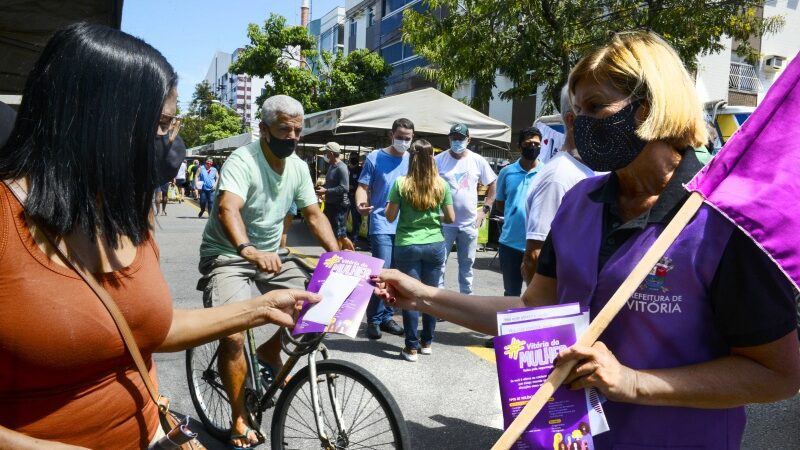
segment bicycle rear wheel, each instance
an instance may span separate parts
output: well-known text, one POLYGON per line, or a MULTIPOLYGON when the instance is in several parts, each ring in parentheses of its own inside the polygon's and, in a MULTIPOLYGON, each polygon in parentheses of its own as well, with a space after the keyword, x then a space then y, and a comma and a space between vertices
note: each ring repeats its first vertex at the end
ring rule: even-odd
POLYGON ((225 441, 229 438, 231 423, 231 412, 229 400, 221 381, 217 367, 219 342, 215 341, 210 343, 186 350, 186 366, 190 395, 198 416, 210 434, 219 439, 225 441))
MULTIPOLYGON (((317 377, 314 381, 317 385, 321 412, 326 434, 337 449, 406 449, 410 447, 409 437, 403 416, 397 404, 383 384, 366 370, 350 362, 339 360, 323 360, 316 363, 317 377), (337 422, 334 410, 334 398, 341 408, 341 416, 337 422)), ((271 428, 271 444, 273 450, 321 448, 311 399, 309 367, 304 367, 291 380, 278 399, 274 413, 271 428)))

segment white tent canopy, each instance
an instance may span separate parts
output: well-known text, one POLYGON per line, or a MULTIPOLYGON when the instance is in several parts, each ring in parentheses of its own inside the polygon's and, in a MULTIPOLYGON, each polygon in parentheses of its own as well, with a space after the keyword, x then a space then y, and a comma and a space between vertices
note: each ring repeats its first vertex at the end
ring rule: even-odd
POLYGON ((447 147, 446 137, 451 126, 457 123, 465 123, 469 128, 472 140, 496 146, 501 145, 507 149, 511 136, 511 131, 509 126, 484 114, 433 88, 428 88, 354 105, 315 113, 306 116, 302 134, 304 142, 325 142, 332 140, 341 144, 356 145, 372 145, 375 140, 386 141, 386 131, 391 129, 392 123, 399 118, 408 118, 415 124, 415 135, 430 140, 435 145, 447 147))

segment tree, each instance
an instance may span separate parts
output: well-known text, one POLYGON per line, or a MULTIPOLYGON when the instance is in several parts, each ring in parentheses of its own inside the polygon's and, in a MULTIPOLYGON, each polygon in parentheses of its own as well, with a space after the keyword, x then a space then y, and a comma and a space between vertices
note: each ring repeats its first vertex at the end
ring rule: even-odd
POLYGON ((198 115, 205 118, 210 114, 209 108, 216 99, 214 94, 208 81, 204 80, 196 85, 194 94, 193 95, 189 110, 192 115, 198 115))
POLYGON ((316 41, 303 26, 286 26, 286 18, 272 13, 261 28, 254 23, 248 26, 248 35, 250 42, 240 53, 230 70, 235 73, 271 78, 257 102, 260 106, 267 97, 280 94, 289 95, 301 102, 306 112, 313 112, 375 99, 383 94, 391 68, 380 56, 365 50, 352 52, 346 56, 340 53, 333 55, 324 51, 320 54, 315 49, 316 41))
POLYGON ((198 116, 185 115, 182 119, 182 123, 180 131, 180 134, 187 148, 203 145, 200 138, 205 121, 205 120, 198 116))
POLYGON ((204 144, 236 135, 242 132, 242 119, 236 112, 225 107, 220 104, 214 103, 209 106, 209 114, 202 128, 200 137, 200 141, 204 144))
POLYGON ((201 82, 196 85, 189 111, 182 119, 181 136, 188 148, 206 144, 238 134, 243 131, 242 120, 241 116, 234 111, 222 105, 214 96, 207 81, 201 82))
POLYGON ((531 95, 542 84, 545 88, 545 95, 557 106, 561 86, 566 82, 570 69, 586 51, 604 42, 613 32, 641 29, 650 29, 660 34, 674 47, 690 70, 695 70, 697 55, 718 52, 724 48, 720 38, 724 35, 733 37, 738 44, 736 52, 749 60, 758 59, 757 53, 747 41, 751 37, 779 30, 784 23, 781 17, 759 18, 756 9, 764 4, 764 0, 567 0, 556 2, 548 0, 426 0, 428 11, 420 12, 409 9, 404 12, 403 39, 431 64, 427 67, 417 69, 420 74, 437 83, 443 91, 451 93, 463 82, 473 79, 476 84, 473 106, 486 105, 491 97, 497 73, 507 76, 513 83, 513 87, 499 93, 501 98, 507 100, 531 95))
POLYGON ((360 49, 350 52, 345 56, 338 54, 331 62, 328 53, 323 51, 323 61, 327 60, 331 63, 326 63, 323 73, 328 82, 323 83, 321 109, 328 109, 370 101, 379 98, 383 93, 387 84, 387 79, 393 70, 380 55, 365 49, 360 49))

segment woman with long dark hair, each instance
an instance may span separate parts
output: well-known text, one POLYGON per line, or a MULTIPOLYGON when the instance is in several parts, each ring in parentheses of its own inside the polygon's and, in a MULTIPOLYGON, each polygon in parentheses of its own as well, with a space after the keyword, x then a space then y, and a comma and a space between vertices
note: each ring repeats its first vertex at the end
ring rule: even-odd
MULTIPOLYGON (((391 189, 385 214, 389 223, 399 219, 395 239, 394 259, 398 269, 429 286, 437 286, 446 257, 446 252, 441 222, 452 223, 455 217, 449 185, 439 176, 433 156, 433 148, 428 141, 421 139, 414 142, 411 147, 408 174, 397 179, 391 189)), ((403 309, 403 318, 405 333, 405 347, 400 354, 403 358, 412 362, 416 361, 419 353, 430 356, 436 322, 436 318, 423 312, 421 340, 417 333, 419 311, 403 309)))
POLYGON ((50 448, 64 444, 96 448, 145 448, 159 430, 158 413, 108 312, 90 288, 48 242, 47 235, 68 246, 70 259, 92 274, 120 307, 148 366, 152 380, 157 379, 151 353, 180 351, 266 322, 292 326, 292 312, 304 299, 317 298, 302 291, 274 291, 245 302, 210 309, 173 310, 170 293, 159 267, 159 252, 151 232, 153 191, 174 176, 181 158, 171 158, 170 150, 180 125, 176 114, 176 73, 163 56, 143 41, 108 27, 80 23, 59 31, 51 38, 29 76, 15 125, 8 143, 0 150, 0 176, 27 195, 21 204, 4 182, 0 186, 0 403, 0 448, 50 448))

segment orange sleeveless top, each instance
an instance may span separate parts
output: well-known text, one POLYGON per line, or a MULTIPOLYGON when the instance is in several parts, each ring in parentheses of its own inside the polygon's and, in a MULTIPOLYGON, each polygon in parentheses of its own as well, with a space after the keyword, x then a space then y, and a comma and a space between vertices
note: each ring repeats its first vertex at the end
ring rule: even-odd
MULTIPOLYGON (((108 312, 90 288, 74 271, 52 262, 37 246, 26 225, 22 207, 4 183, 0 183, 0 325, 0 425, 30 436, 98 449, 145 448, 158 427, 158 414, 108 312)), ((172 321, 171 296, 160 269, 156 244, 151 236, 138 250, 134 261, 130 266, 115 272, 98 275, 98 279, 116 302, 127 320, 155 381, 156 375, 151 353, 165 340, 172 321)))

